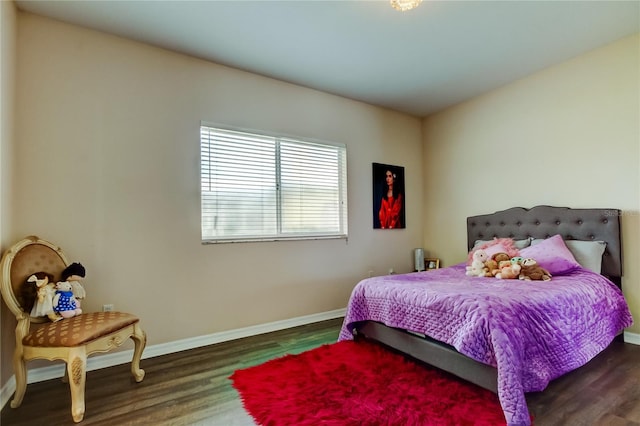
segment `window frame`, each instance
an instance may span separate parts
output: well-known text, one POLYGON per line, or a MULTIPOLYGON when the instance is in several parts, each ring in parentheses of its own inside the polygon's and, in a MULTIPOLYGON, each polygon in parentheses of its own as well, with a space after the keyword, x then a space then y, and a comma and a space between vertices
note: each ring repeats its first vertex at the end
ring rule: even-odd
MULTIPOLYGON (((200 121, 200 167, 199 171, 200 183, 200 212, 201 244, 210 244, 246 242, 282 241, 303 240, 348 239, 348 216, 347 153, 346 144, 265 131, 238 127, 204 121, 200 121), (276 226, 277 230, 276 234, 215 236, 205 235, 204 186, 205 177, 203 170, 206 163, 203 158, 205 151, 205 146, 203 134, 205 128, 215 130, 246 133, 262 138, 275 138, 275 180, 274 184, 276 189, 276 226), (308 231, 293 233, 282 233, 282 217, 283 203, 281 193, 281 167, 280 146, 281 142, 303 146, 319 146, 330 147, 336 150, 336 176, 334 176, 338 181, 337 190, 338 204, 334 212, 339 223, 337 231, 328 231, 316 232, 308 231)), ((210 172, 213 161, 209 161, 208 174, 210 172)))

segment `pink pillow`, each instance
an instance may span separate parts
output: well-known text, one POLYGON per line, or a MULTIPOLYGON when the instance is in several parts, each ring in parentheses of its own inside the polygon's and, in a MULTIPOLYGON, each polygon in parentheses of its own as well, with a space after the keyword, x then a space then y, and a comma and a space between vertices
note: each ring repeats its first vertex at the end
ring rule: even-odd
MULTIPOLYGON (((487 254, 490 259, 494 254, 499 253, 509 253, 510 250, 502 244, 498 243, 490 246, 484 249, 483 249, 487 254)), ((510 257, 516 257, 511 255, 510 255, 510 257)))
POLYGON ((524 258, 534 258, 540 266, 547 270, 553 275, 561 275, 573 271, 580 266, 560 235, 556 235, 546 239, 540 243, 520 250, 520 256, 524 258))
POLYGON ((513 239, 509 238, 495 238, 491 241, 486 242, 475 247, 469 252, 467 262, 469 265, 472 261, 473 252, 479 249, 483 249, 490 257, 497 253, 502 252, 507 253, 511 257, 515 257, 520 256, 519 250, 515 247, 515 243, 513 239))

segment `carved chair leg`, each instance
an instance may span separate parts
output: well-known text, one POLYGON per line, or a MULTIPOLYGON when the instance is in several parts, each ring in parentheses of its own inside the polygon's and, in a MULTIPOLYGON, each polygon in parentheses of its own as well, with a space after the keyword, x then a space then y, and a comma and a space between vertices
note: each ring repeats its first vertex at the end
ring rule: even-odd
POLYGON ((18 348, 14 353, 13 363, 14 367, 14 371, 16 383, 16 388, 15 392, 14 397, 10 404, 12 408, 16 408, 20 406, 22 402, 23 398, 25 394, 27 383, 27 376, 26 363, 23 357, 22 351, 18 348))
POLYGON ((139 324, 134 324, 134 334, 130 337, 133 339, 135 347, 131 367, 131 372, 134 377, 136 382, 141 382, 145 375, 145 371, 140 368, 140 362, 143 351, 146 346, 146 335, 144 331, 140 328, 139 324))
POLYGON ((67 373, 68 375, 72 402, 71 407, 71 411, 74 422, 78 423, 83 420, 85 409, 85 402, 84 398, 86 377, 86 368, 87 356, 84 347, 71 351, 67 363, 67 373))
POLYGON ((26 391, 27 381, 27 376, 26 361, 24 358, 24 351, 22 341, 29 331, 30 321, 29 317, 23 315, 18 321, 15 330, 15 348, 13 356, 13 362, 16 385, 14 397, 10 404, 12 408, 16 408, 20 406, 26 391))

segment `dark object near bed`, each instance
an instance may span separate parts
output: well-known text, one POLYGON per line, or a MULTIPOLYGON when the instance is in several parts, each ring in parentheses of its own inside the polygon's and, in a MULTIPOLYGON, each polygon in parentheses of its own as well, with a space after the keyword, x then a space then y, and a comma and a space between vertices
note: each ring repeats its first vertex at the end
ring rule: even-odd
MULTIPOLYGON (((573 209, 564 207, 538 206, 530 209, 516 207, 490 214, 475 216, 467 218, 467 229, 468 247, 470 251, 476 240, 490 240, 494 238, 511 238, 515 239, 536 238, 546 238, 558 234, 567 240, 602 241, 607 243, 606 249, 603 255, 602 274, 621 287, 622 267, 621 236, 620 231, 620 209, 573 209)), ((405 330, 392 328, 377 322, 365 321, 354 327, 354 335, 374 340, 399 351, 492 391, 497 392, 497 372, 495 368, 466 357, 450 346, 430 338, 416 335, 405 330)))

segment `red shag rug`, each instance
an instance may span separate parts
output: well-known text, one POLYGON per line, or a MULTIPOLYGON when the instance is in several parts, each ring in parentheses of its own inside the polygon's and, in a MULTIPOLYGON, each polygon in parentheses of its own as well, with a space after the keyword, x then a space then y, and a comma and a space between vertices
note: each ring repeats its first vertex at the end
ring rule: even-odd
POLYGON ((501 407, 495 394, 436 369, 413 361, 373 343, 345 341, 324 346, 296 355, 287 355, 250 368, 235 371, 230 377, 239 393, 245 408, 258 424, 268 426, 352 426, 396 425, 400 426, 455 425, 505 425, 505 420, 501 407))

